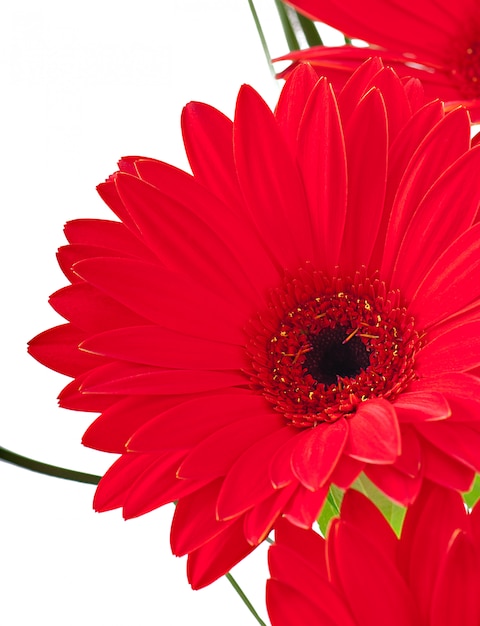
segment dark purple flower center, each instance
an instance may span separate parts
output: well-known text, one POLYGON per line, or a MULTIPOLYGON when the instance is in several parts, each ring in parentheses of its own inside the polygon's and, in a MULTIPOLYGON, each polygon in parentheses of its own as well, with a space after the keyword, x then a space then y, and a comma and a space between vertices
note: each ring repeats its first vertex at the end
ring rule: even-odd
POLYGON ((328 386, 336 383, 339 378, 353 378, 368 367, 370 363, 369 352, 367 347, 360 337, 354 336, 348 327, 338 326, 334 328, 324 328, 318 334, 310 336, 308 340, 311 347, 310 351, 305 354, 303 365, 307 373, 311 375, 317 382, 328 386))

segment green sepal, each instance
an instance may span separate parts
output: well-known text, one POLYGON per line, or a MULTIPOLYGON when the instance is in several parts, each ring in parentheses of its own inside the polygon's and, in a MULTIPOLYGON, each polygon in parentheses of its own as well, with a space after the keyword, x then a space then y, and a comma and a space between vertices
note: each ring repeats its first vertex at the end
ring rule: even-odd
POLYGON ((344 491, 335 485, 331 485, 325 502, 322 508, 320 515, 317 520, 322 535, 325 536, 329 522, 333 517, 337 517, 339 515, 342 499, 343 501, 344 491))
POLYGON ((468 492, 463 493, 463 499, 466 504, 469 508, 472 508, 480 498, 480 474, 476 474, 472 487, 468 492))

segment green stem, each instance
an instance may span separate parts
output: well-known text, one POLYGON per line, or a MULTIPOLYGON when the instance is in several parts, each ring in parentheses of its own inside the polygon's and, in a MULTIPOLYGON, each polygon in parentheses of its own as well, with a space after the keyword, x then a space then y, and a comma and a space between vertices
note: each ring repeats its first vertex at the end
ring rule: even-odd
POLYGON ((312 21, 303 15, 297 12, 297 16, 307 42, 310 47, 317 46, 323 46, 323 42, 317 29, 312 21))
POLYGON ((40 462, 15 453, 0 446, 0 460, 4 461, 25 469, 46 475, 82 483, 91 484, 98 484, 101 478, 100 476, 67 469, 40 462))
POLYGON ((271 74, 275 77, 275 70, 271 61, 271 56, 265 36, 259 20, 257 12, 255 8, 253 0, 248 0, 249 7, 259 36, 266 59, 270 69, 271 74))
POLYGON ((261 626, 266 626, 265 622, 262 620, 245 594, 234 578, 230 572, 225 575, 235 590, 257 621, 261 626))
POLYGON ((275 0, 275 4, 281 21, 287 43, 290 51, 299 50, 300 46, 291 23, 285 5, 279 0, 275 0))

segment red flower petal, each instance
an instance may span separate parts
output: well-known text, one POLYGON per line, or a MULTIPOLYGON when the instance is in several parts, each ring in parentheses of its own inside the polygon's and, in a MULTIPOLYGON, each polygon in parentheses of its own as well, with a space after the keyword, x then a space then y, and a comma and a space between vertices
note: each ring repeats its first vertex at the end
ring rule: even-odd
POLYGON ((85 352, 136 363, 172 369, 192 369, 209 370, 240 369, 245 366, 246 356, 244 351, 239 346, 197 338, 192 336, 156 326, 131 326, 105 332, 101 334, 91 336, 80 344, 80 349, 85 352))
POLYGON ((236 314, 234 307, 227 304, 224 300, 203 288, 192 278, 166 271, 159 266, 134 260, 115 258, 101 258, 82 261, 75 265, 75 272, 86 281, 136 313, 156 324, 204 338, 215 338, 221 341, 244 344, 245 340, 241 327, 245 322, 244 316, 236 314), (197 309, 195 317, 191 315, 190 308, 185 307, 185 298, 202 302, 202 307, 197 309))
POLYGON ((217 480, 181 498, 176 506, 172 524, 170 540, 173 554, 177 556, 182 556, 197 549, 218 535, 230 526, 234 521, 219 521, 216 516, 216 502, 221 484, 221 480, 217 480))
POLYGON ((229 371, 222 372, 186 370, 165 370, 142 365, 113 362, 97 368, 86 377, 81 390, 86 393, 127 394, 140 395, 162 395, 189 394, 228 388, 245 384, 245 378, 243 374, 229 371))
POLYGON ((422 477, 419 473, 415 476, 409 475, 393 466, 389 466, 367 465, 364 471, 368 478, 382 491, 392 500, 403 506, 408 506, 414 501, 418 494, 422 483, 422 477))
POLYGON ((480 613, 480 600, 478 592, 478 583, 480 579, 480 555, 466 533, 459 531, 449 546, 446 558, 440 569, 432 598, 431 615, 430 622, 432 626, 441 626, 446 623, 450 626, 477 626, 480 613))
POLYGON ((346 443, 349 431, 347 421, 343 417, 332 424, 324 423, 306 432, 301 438, 293 451, 291 462, 293 470, 296 476, 306 488, 315 491, 324 485, 334 469, 341 455, 346 443))
POLYGON ((298 157, 302 172, 313 224, 313 231, 320 240, 315 242, 318 248, 317 255, 321 255, 322 265, 333 268, 338 261, 346 214, 347 190, 346 158, 343 134, 337 105, 330 86, 325 80, 320 80, 313 91, 304 112, 298 132, 298 157), (318 149, 317 137, 324 137, 322 150, 318 149))
POLYGON ((353 417, 349 421, 349 436, 345 448, 345 453, 357 460, 378 464, 389 464, 395 461, 401 451, 401 440, 398 422, 395 410, 391 404, 385 400, 377 399, 361 403, 353 417))
POLYGON ((480 265, 480 224, 477 224, 458 237, 455 241, 435 262, 413 297, 411 311, 421 322, 425 326, 429 326, 448 317, 471 303, 479 297, 478 273, 480 265))
POLYGON ((419 374, 425 377, 431 377, 450 372, 464 372, 480 365, 480 320, 455 327, 436 337, 426 344, 416 357, 416 367, 419 374))
POLYGON ((244 415, 253 412, 260 412, 263 404, 263 399, 248 392, 238 393, 228 393, 223 394, 202 396, 176 405, 157 415, 137 430, 128 443, 129 450, 145 452, 156 450, 175 449, 182 449, 187 450, 222 428, 237 421, 243 421, 244 415))
POLYGON ((337 619, 329 617, 321 604, 310 597, 306 598, 304 594, 300 593, 288 585, 276 580, 267 580, 266 594, 268 611, 270 619, 272 623, 280 626, 300 626, 306 624, 320 624, 323 626, 354 626, 354 621, 345 621, 339 622, 337 619))
POLYGON ((199 589, 208 585, 231 570, 233 566, 247 556, 254 548, 245 540, 243 532, 243 521, 241 517, 224 531, 190 554, 187 563, 187 573, 188 579, 193 589, 199 589))
POLYGON ((259 440, 281 429, 284 425, 282 417, 275 413, 268 411, 256 411, 252 407, 248 412, 249 418, 240 419, 214 432, 198 443, 186 457, 179 470, 179 477, 186 478, 213 478, 227 474, 230 468, 243 452, 249 448, 259 440))
POLYGON ((469 491, 472 485, 475 474, 475 470, 458 461, 432 444, 427 440, 420 437, 422 461, 422 470, 425 477, 438 484, 457 491, 469 491))
POLYGON ((347 271, 368 265, 383 215, 387 169, 387 115, 382 94, 378 89, 372 89, 360 102, 351 117, 345 131, 345 139, 348 167, 348 203, 344 237, 342 243, 342 259, 347 271), (376 175, 373 181, 368 176, 369 171, 375 171, 376 175), (371 133, 374 126, 375 132, 371 133))
POLYGON ((282 268, 297 267, 307 259, 314 258, 311 223, 303 187, 297 166, 276 123, 273 115, 265 103, 255 91, 245 85, 239 92, 234 123, 234 140, 235 162, 241 187, 253 218, 264 240, 282 268), (294 205, 296 218, 292 221, 286 218, 294 205))
POLYGON ((314 492, 305 489, 302 485, 298 485, 295 493, 286 506, 284 511, 284 515, 287 520, 298 527, 307 529, 310 528, 319 515, 326 498, 328 491, 328 486, 323 487, 314 492))
POLYGON ((287 426, 258 441, 258 442, 244 452, 234 464, 226 476, 218 498, 217 509, 218 518, 225 520, 235 517, 246 511, 253 506, 264 500, 275 491, 268 475, 268 468, 274 452, 286 441, 296 435, 287 426))
POLYGON ((83 340, 85 336, 84 332, 76 328, 70 324, 65 324, 48 330, 38 335, 29 342, 28 351, 36 360, 53 370, 68 376, 76 376, 91 369, 102 365, 105 361, 103 358, 96 355, 87 354, 79 351, 78 346, 83 340))
POLYGON ((357 626, 370 626, 387 622, 396 626, 412 626, 415 622, 415 609, 412 597, 404 581, 393 563, 381 550, 353 525, 342 521, 335 526, 335 535, 329 541, 333 542, 332 550, 335 560, 335 568, 357 626))
POLYGON ((182 115, 182 131, 187 155, 195 178, 207 188, 211 190, 228 205, 235 205, 238 211, 242 210, 243 201, 238 183, 233 156, 233 122, 215 108, 199 102, 191 102, 184 109, 182 115))
POLYGON ((450 407, 446 399, 441 393, 433 391, 425 391, 423 392, 415 392, 403 393, 393 403, 399 421, 404 423, 442 420, 450 417, 451 413, 450 407))

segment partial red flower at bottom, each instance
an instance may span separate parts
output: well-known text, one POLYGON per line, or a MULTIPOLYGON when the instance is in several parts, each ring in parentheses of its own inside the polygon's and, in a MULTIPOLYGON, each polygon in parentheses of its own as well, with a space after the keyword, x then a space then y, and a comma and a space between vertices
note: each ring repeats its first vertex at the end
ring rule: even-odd
POLYGON ((346 489, 362 471, 385 493, 402 504, 413 502, 425 477, 457 490, 467 490, 480 466, 480 381, 474 371, 480 364, 479 225, 472 225, 480 202, 480 149, 471 147, 469 117, 463 108, 446 115, 440 102, 425 103, 418 81, 403 82, 377 59, 360 68, 337 100, 329 84, 306 65, 298 69, 286 83, 274 114, 250 86, 241 88, 233 122, 211 106, 191 102, 182 115, 184 139, 193 175, 151 159, 132 157, 121 160, 120 169, 98 191, 120 221, 78 220, 66 224, 67 245, 59 250, 58 261, 72 284, 51 296, 51 305, 69 322, 40 334, 30 344, 30 353, 46 365, 75 379, 60 394, 61 407, 102 413, 83 436, 87 446, 121 455, 100 482, 93 505, 100 511, 122 507, 126 519, 177 500, 170 541, 175 555, 188 554, 188 575, 193 587, 205 586, 223 574, 261 543, 280 516, 308 529, 318 515, 331 483, 346 489))
POLYGON ((404 0, 400 2, 389 0, 369 0, 361 2, 346 2, 342 0, 287 0, 291 4, 313 19, 326 23, 351 37, 366 41, 371 45, 362 48, 349 45, 335 47, 319 46, 293 52, 283 58, 311 63, 321 76, 327 76, 337 90, 341 89, 353 72, 368 58, 378 55, 401 76, 414 76, 421 79, 429 99, 440 98, 453 107, 461 103, 468 107, 474 121, 480 122, 480 13, 478 0, 404 0))
POLYGON ((369 626, 384 624, 399 626, 475 626, 480 623, 480 507, 476 505, 469 515, 460 494, 426 482, 417 500, 407 511, 400 539, 395 534, 381 513, 365 496, 353 490, 347 492, 343 501, 340 518, 332 520, 325 540, 313 530, 301 530, 282 520, 278 524, 275 543, 269 550, 270 579, 267 583, 267 605, 272 626, 369 626))

